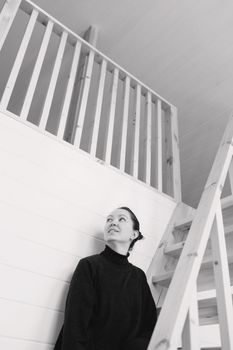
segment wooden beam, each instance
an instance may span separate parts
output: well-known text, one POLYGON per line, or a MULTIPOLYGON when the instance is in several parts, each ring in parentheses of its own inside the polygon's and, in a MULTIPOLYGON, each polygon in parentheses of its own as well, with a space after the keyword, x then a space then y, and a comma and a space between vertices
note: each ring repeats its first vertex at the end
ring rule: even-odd
POLYGON ((136 101, 135 120, 135 124, 134 143, 133 164, 133 176, 136 178, 138 178, 138 174, 139 158, 139 148, 140 128, 140 124, 141 104, 141 85, 137 84, 136 89, 136 101))
POLYGON ((121 143, 120 162, 120 169, 121 171, 125 171, 126 151, 127 140, 128 120, 129 110, 130 90, 130 79, 127 75, 125 79, 124 90, 124 97, 123 110, 123 114, 121 138, 121 143))
POLYGON ((218 204, 220 199, 221 193, 232 157, 233 137, 233 117, 232 114, 224 134, 205 188, 202 195, 198 208, 185 245, 175 271, 174 275, 167 293, 165 301, 149 345, 148 350, 160 350, 164 349, 175 350, 178 346, 179 341, 189 306, 192 295, 193 288, 196 284, 197 279, 201 264, 203 258, 218 204))
POLYGON ((84 79, 82 95, 81 99, 80 108, 78 113, 78 117, 77 124, 75 125, 76 133, 75 131, 74 144, 75 146, 80 147, 81 140, 84 123, 87 105, 89 93, 92 74, 94 59, 95 53, 92 49, 89 53, 86 70, 84 79))
POLYGON ((51 35, 53 27, 53 22, 49 21, 47 25, 41 45, 40 49, 34 68, 30 81, 24 101, 20 115, 23 120, 26 120, 29 112, 36 87, 39 76, 47 49, 51 35))
POLYGON ((199 318, 198 311, 197 292, 197 288, 195 287, 193 291, 193 296, 191 302, 186 319, 182 335, 182 350, 200 350, 199 337, 199 318))
POLYGON ((156 184, 157 188, 161 193, 162 191, 162 185, 163 187, 162 180, 163 165, 162 162, 162 116, 161 101, 159 98, 157 101, 156 107, 157 105, 157 132, 156 141, 157 145, 156 150, 157 154, 156 159, 157 157, 156 168, 156 184))
POLYGON ((152 123, 152 106, 151 93, 149 92, 147 92, 146 99, 147 123, 146 142, 146 182, 149 186, 151 183, 151 143, 152 123))
POLYGON ((16 57, 9 77, 1 100, 1 106, 3 109, 7 109, 8 104, 12 94, 19 72, 31 37, 38 15, 38 11, 37 10, 33 10, 26 28, 23 39, 21 43, 16 57))
POLYGON ((163 145, 164 149, 163 156, 163 192, 167 193, 168 195, 172 196, 174 195, 173 188, 173 160, 172 149, 172 145, 171 134, 172 136, 171 127, 171 112, 170 108, 169 108, 165 111, 163 120, 164 124, 164 134, 163 145))
POLYGON ((41 117, 39 124, 39 128, 43 130, 47 127, 46 126, 48 119, 51 107, 54 94, 61 65, 62 61, 68 36, 68 33, 64 31, 62 34, 60 42, 55 61, 52 74, 49 85, 47 93, 45 100, 41 117))
MULTIPOLYGON (((78 124, 79 114, 84 94, 84 86, 88 63, 89 59, 88 54, 89 50, 85 46, 86 42, 91 44, 95 46, 97 42, 98 33, 95 27, 90 26, 82 35, 84 42, 81 38, 77 37, 77 41, 79 41, 82 45, 82 51, 80 52, 80 56, 74 83, 68 116, 64 137, 65 140, 71 143, 74 143, 77 125, 78 124)), ((92 52, 95 49, 92 47, 92 52)))
POLYGON ((110 108, 109 115, 109 120, 107 132, 106 151, 105 160, 107 164, 111 164, 112 145, 113 139, 114 123, 116 107, 117 95, 118 84, 119 74, 119 70, 115 67, 113 74, 113 78, 111 94, 110 108))
POLYGON ((177 114, 177 110, 175 107, 171 107, 171 132, 172 152, 172 163, 173 177, 172 175, 173 181, 173 193, 174 197, 177 202, 181 202, 181 185, 180 164, 180 155, 179 146, 178 127, 177 114))
POLYGON ((9 31, 16 15, 20 5, 21 1, 22 0, 7 0, 9 1, 5 1, 5 2, 2 9, 1 8, 0 17, 0 52, 2 48, 9 31))
POLYGON ((90 152, 95 158, 96 154, 97 146, 99 131, 101 112, 102 108, 103 97, 104 93, 105 81, 107 66, 107 61, 103 60, 101 64, 100 76, 99 83, 98 94, 96 104, 96 109, 94 119, 94 124, 92 137, 91 148, 90 152))
POLYGON ((222 350, 233 350, 233 334, 232 330, 233 320, 233 311, 229 270, 225 237, 224 232, 223 220, 221 208, 219 200, 219 202, 216 213, 216 217, 214 223, 211 235, 211 241, 213 261, 214 272, 216 288, 216 292, 218 312, 219 321, 220 329, 222 350))
POLYGON ((75 81, 78 65, 80 55, 81 47, 81 43, 77 40, 75 47, 72 63, 71 67, 68 81, 65 96, 61 114, 58 130, 57 136, 61 139, 63 139, 66 125, 70 106, 71 99, 75 81))

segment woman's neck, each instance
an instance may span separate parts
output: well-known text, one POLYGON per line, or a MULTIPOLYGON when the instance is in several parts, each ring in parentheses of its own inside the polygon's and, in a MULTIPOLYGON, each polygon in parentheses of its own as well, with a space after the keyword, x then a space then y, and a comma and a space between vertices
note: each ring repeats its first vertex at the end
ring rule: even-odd
POLYGON ((126 256, 128 253, 129 247, 124 245, 116 244, 119 242, 114 242, 115 241, 111 242, 108 242, 105 244, 111 248, 111 249, 119 254, 124 255, 126 256))

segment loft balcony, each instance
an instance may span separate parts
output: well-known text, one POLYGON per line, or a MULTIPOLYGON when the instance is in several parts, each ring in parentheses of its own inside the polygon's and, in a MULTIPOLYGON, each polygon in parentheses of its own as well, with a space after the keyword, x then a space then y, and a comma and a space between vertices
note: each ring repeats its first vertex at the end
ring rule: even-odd
POLYGON ((70 143, 74 148, 82 150, 88 153, 98 161, 106 165, 116 168, 122 173, 126 174, 173 198, 178 202, 181 200, 179 156, 177 122, 177 111, 175 107, 99 51, 85 40, 64 26, 30 1, 7 1, 2 9, 0 20, 1 27, 0 58, 1 79, 0 86, 0 111, 31 127, 35 127, 42 133, 53 135, 57 140, 70 143))

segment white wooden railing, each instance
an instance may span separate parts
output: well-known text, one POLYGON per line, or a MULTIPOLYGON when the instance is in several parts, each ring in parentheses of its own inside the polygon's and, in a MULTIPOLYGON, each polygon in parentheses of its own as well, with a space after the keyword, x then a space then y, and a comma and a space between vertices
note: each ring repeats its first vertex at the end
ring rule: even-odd
POLYGON ((198 334, 197 329, 199 324, 197 304, 197 280, 201 265, 209 238, 211 243, 213 267, 216 287, 216 294, 221 340, 221 349, 226 350, 233 350, 233 311, 229 269, 222 212, 224 200, 233 199, 233 115, 232 115, 227 126, 212 168, 195 215, 183 249, 176 268, 163 304, 161 312, 149 345, 148 350, 177 350, 184 328, 183 337, 183 350, 199 350, 198 334), (220 199, 226 178, 229 174, 229 180, 231 195, 225 198, 220 199))
POLYGON ((48 132, 101 160, 106 164, 111 165, 180 201, 181 197, 180 182, 180 173, 176 108, 81 38, 30 1, 22 0, 7 0, 2 8, 0 16, 0 69, 1 73, 0 88, 0 110, 9 114, 17 115, 22 122, 35 124, 41 132, 48 132))

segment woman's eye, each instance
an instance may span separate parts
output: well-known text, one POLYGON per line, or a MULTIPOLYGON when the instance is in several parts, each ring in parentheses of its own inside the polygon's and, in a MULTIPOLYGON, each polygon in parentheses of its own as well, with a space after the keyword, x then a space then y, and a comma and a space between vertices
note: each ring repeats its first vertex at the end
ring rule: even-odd
POLYGON ((109 217, 106 221, 107 223, 112 221, 111 217, 110 219, 109 217))
POLYGON ((121 221, 126 221, 125 218, 122 217, 118 220, 121 221))

